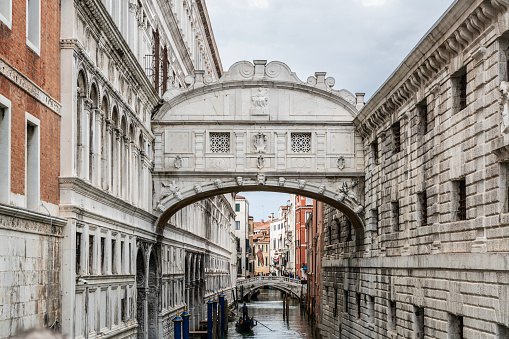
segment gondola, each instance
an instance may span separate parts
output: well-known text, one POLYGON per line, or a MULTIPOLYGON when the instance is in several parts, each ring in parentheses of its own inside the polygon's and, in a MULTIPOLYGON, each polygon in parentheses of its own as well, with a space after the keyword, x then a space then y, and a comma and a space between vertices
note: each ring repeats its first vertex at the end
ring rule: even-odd
POLYGON ((252 328, 257 325, 257 321, 253 318, 248 317, 245 319, 241 318, 237 321, 235 326, 237 331, 240 332, 248 332, 252 331, 252 328))

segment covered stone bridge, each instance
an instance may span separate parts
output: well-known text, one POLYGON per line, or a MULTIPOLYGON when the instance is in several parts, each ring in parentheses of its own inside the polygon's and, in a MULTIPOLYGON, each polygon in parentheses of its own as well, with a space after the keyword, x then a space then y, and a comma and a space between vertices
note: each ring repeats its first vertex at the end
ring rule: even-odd
POLYGON ((291 294, 298 298, 300 298, 306 294, 307 288, 307 284, 303 284, 301 280, 293 278, 284 277, 278 276, 259 276, 247 279, 238 281, 237 285, 243 292, 242 298, 244 297, 250 293, 250 292, 262 287, 271 287, 291 294))

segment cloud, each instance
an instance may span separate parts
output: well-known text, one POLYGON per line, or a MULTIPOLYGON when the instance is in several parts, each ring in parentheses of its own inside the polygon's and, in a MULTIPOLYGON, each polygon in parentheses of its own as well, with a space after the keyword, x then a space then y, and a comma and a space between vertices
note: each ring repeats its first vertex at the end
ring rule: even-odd
POLYGON ((269 1, 267 0, 250 0, 248 1, 250 9, 251 8, 262 9, 268 9, 269 5, 269 1))
POLYGON ((376 7, 385 5, 386 1, 387 0, 355 0, 356 2, 360 2, 363 6, 368 7, 376 7))

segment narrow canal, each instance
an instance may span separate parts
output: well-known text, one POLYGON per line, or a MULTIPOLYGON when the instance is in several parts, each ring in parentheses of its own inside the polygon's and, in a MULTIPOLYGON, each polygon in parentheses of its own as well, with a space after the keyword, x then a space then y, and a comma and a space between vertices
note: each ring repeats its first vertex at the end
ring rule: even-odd
POLYGON ((264 289, 260 294, 257 301, 253 301, 246 303, 248 307, 250 317, 254 317, 258 322, 258 325, 254 327, 252 333, 238 333, 235 329, 235 322, 229 323, 228 338, 244 338, 248 337, 253 338, 277 339, 288 338, 294 339, 303 338, 313 338, 312 333, 311 326, 305 314, 300 307, 297 299, 292 299, 290 303, 289 312, 289 319, 283 319, 283 303, 280 291, 264 289))

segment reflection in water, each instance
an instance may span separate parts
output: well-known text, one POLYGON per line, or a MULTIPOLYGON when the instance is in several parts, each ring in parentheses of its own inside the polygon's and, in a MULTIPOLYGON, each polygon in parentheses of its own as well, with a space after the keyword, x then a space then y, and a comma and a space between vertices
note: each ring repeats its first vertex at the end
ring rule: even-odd
POLYGON ((247 303, 249 311, 249 316, 253 316, 259 323, 253 329, 253 333, 238 333, 235 329, 235 322, 229 323, 228 339, 233 338, 262 338, 271 339, 290 338, 294 339, 303 338, 313 338, 311 328, 306 318, 305 313, 301 311, 299 304, 297 299, 292 299, 290 303, 288 320, 283 320, 283 303, 280 292, 276 290, 261 290, 258 300, 247 303), (268 327, 261 326, 262 323, 268 327))

